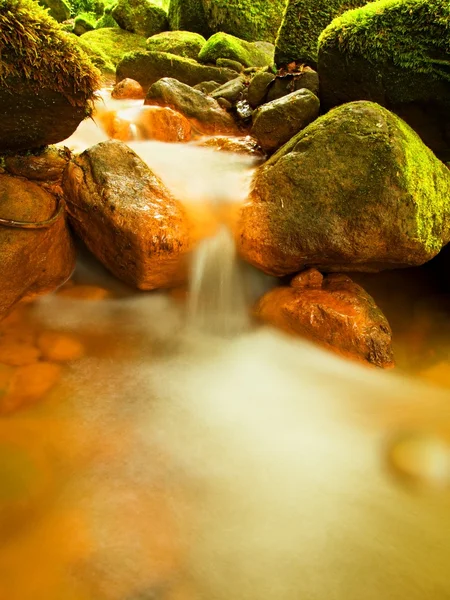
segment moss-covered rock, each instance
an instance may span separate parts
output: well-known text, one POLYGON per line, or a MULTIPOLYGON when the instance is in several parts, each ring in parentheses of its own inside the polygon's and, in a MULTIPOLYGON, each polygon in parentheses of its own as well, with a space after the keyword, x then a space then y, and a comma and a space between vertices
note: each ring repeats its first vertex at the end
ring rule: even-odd
POLYGON ((59 22, 62 22, 70 18, 70 6, 63 0, 38 0, 40 5, 49 10, 49 15, 59 22))
POLYGON ((2 125, 0 132, 0 152, 33 148, 61 141, 70 136, 81 120, 92 113, 92 101, 100 84, 98 72, 70 35, 62 31, 52 17, 33 0, 1 0, 0 5, 0 117, 2 125))
POLYGON ((202 65, 193 60, 167 53, 159 52, 135 52, 125 55, 117 66, 116 75, 117 83, 125 78, 130 78, 139 82, 146 92, 153 83, 164 77, 170 77, 188 85, 193 86, 204 81, 212 80, 223 83, 236 77, 236 72, 232 70, 202 65))
POLYGON ((321 35, 319 50, 319 74, 321 82, 321 95, 325 108, 357 99, 368 99, 386 106, 406 120, 435 152, 450 158, 450 57, 450 3, 443 0, 379 0, 354 11, 349 11, 331 23, 321 35))
POLYGON ((295 272, 306 266, 315 266, 325 271, 373 271, 421 264, 431 259, 450 239, 450 172, 422 142, 415 132, 402 120, 377 104, 366 102, 354 102, 336 108, 315 121, 286 144, 257 172, 249 203, 243 208, 238 237, 239 251, 250 262, 270 274, 281 275, 295 272))
POLYGON ((91 59, 102 72, 107 73, 114 73, 117 65, 125 54, 131 51, 141 50, 145 49, 145 37, 125 31, 117 27, 113 28, 103 28, 88 32, 82 35, 79 39, 83 48, 89 55, 91 59))
POLYGON ((198 60, 204 63, 215 63, 217 59, 222 58, 230 59, 238 62, 246 67, 257 66, 257 67, 270 66, 273 62, 273 54, 267 53, 259 48, 254 44, 238 38, 232 35, 220 32, 210 37, 199 53, 198 60))
POLYGON ((201 49, 206 42, 205 38, 199 34, 188 31, 167 31, 151 36, 147 41, 147 50, 152 51, 165 52, 196 60, 201 49))
POLYGON ((117 23, 114 19, 111 13, 112 12, 105 12, 97 21, 95 25, 95 29, 107 28, 114 27, 118 27, 117 23))
POLYGON ((315 67, 317 63, 317 48, 319 36, 324 29, 330 24, 333 19, 349 9, 360 7, 367 3, 367 0, 288 0, 275 45, 275 61, 278 66, 287 64, 293 61, 301 62, 315 67))
POLYGON ((75 35, 80 36, 89 31, 94 30, 96 23, 96 15, 93 13, 82 13, 76 17, 74 21, 73 32, 75 35))
POLYGON ((178 30, 195 32, 207 38, 213 33, 207 22, 202 0, 170 0, 168 15, 169 22, 171 30, 178 30))
POLYGON ((147 37, 153 36, 153 35, 169 29, 169 25, 166 12, 161 8, 155 5, 149 0, 118 0, 112 11, 112 16, 122 29, 147 37))
POLYGON ((280 25, 286 0, 202 0, 208 25, 212 32, 225 32, 248 41, 255 41, 262 40, 274 43, 280 25))

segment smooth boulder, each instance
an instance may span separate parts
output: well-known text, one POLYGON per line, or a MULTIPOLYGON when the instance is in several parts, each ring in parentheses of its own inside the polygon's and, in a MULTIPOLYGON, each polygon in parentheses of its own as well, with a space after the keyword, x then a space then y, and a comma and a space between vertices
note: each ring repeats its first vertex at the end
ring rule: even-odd
POLYGON ((75 249, 67 225, 63 208, 56 198, 35 183, 22 178, 0 173, 0 250, 2 265, 0 276, 0 319, 20 300, 30 298, 36 295, 51 292, 67 280, 75 267, 75 249), (17 226, 8 225, 12 220, 17 226))
POLYGON ((318 98, 310 91, 306 89, 301 89, 279 99, 262 105, 252 114, 252 122, 251 135, 256 138, 265 152, 272 153, 286 143, 296 134, 303 129, 319 116, 320 103, 318 98))
POLYGON ((95 145, 70 162, 64 176, 63 185, 67 198, 67 208, 72 226, 94 255, 118 278, 135 287, 145 290, 171 287, 183 283, 186 277, 185 259, 192 247, 191 225, 183 207, 169 192, 161 181, 131 149, 120 141, 111 140, 95 145))
POLYGON ((434 257, 450 239, 450 170, 434 156, 410 127, 395 115, 377 104, 360 101, 338 107, 315 121, 294 137, 257 171, 248 203, 243 208, 237 236, 239 249, 244 258, 269 274, 280 275, 297 272, 306 266, 314 266, 323 271, 374 271, 422 264, 434 257))
POLYGON ((331 274, 324 278, 317 270, 312 269, 301 273, 291 281, 291 285, 275 288, 265 294, 258 302, 254 311, 256 318, 294 335, 299 335, 341 355, 382 368, 390 368, 394 366, 391 329, 387 320, 370 295, 360 286, 352 281, 348 276, 340 274, 331 274))

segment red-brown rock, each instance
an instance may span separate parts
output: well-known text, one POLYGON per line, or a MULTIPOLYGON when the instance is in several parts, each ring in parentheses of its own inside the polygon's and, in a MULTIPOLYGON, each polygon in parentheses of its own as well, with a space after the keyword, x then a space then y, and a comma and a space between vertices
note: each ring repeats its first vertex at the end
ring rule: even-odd
POLYGON ((111 93, 112 98, 117 99, 145 99, 145 93, 140 83, 130 78, 126 78, 116 84, 113 89, 111 93))

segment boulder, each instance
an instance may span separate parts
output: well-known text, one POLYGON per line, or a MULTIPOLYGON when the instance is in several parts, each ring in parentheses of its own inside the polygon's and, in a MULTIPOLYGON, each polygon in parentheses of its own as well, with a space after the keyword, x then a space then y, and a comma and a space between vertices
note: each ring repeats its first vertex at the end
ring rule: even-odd
POLYGON ((267 102, 280 98, 300 89, 308 89, 317 96, 319 96, 319 77, 317 72, 307 66, 302 66, 299 71, 286 73, 282 75, 277 75, 273 81, 268 86, 266 98, 267 102))
POLYGON ((214 135, 220 134, 235 135, 239 132, 231 115, 221 108, 216 100, 174 79, 168 78, 162 78, 150 87, 145 100, 145 105, 167 106, 179 112, 190 120, 194 128, 200 133, 214 135))
POLYGON ((265 163, 256 173, 249 201, 243 208, 238 234, 238 246, 243 257, 266 272, 278 276, 299 271, 306 266, 314 266, 323 271, 373 271, 423 264, 437 254, 450 239, 450 171, 423 143, 418 136, 404 121, 377 104, 362 101, 339 106, 315 121, 294 137, 265 163))
POLYGON ((121 28, 130 32, 147 37, 149 37, 161 32, 169 29, 169 25, 166 12, 161 8, 155 5, 149 0, 118 0, 111 12, 112 16, 121 28))
POLYGON ((12 175, 22 177, 30 180, 42 182, 61 182, 63 172, 70 158, 70 152, 64 149, 53 146, 49 146, 36 153, 31 153, 12 155, 4 157, 4 165, 6 170, 12 175))
POLYGON ((251 107, 254 108, 264 103, 269 88, 269 84, 275 79, 275 74, 268 72, 257 72, 253 77, 249 85, 248 90, 247 99, 251 107))
POLYGON ((331 23, 321 35, 319 50, 319 72, 321 83, 321 98, 325 109, 350 101, 364 99, 371 100, 385 106, 400 116, 417 131, 425 143, 444 160, 450 160, 450 72, 448 66, 448 59, 450 52, 450 4, 439 0, 392 0, 388 3, 370 3, 356 11, 346 13, 331 23))
POLYGON ((216 61, 216 65, 217 67, 221 67, 228 68, 234 70, 238 73, 242 73, 244 71, 244 67, 240 62, 233 60, 225 58, 218 58, 216 61))
POLYGON ((111 140, 95 145, 70 162, 64 176, 63 183, 67 198, 67 208, 72 226, 94 255, 118 278, 135 287, 146 290, 176 286, 186 280, 185 260, 194 243, 191 234, 191 225, 181 204, 170 194, 161 181, 131 149, 120 141, 111 140))
POLYGON ((115 85, 111 93, 111 97, 115 99, 145 99, 145 94, 141 85, 137 81, 127 78, 126 78, 115 85))
POLYGON ((144 50, 146 46, 146 41, 145 37, 137 34, 131 33, 117 27, 109 27, 87 32, 78 39, 81 46, 100 70, 105 73, 115 74, 116 67, 125 54, 134 51, 144 50))
POLYGON ((296 134, 303 129, 319 116, 320 103, 318 98, 310 90, 301 89, 279 99, 262 105, 252 114, 252 122, 251 135, 256 138, 265 152, 272 153, 286 143, 296 134))
POLYGON ((75 17, 73 28, 73 32, 76 36, 80 36, 86 33, 95 29, 96 21, 95 16, 90 14, 82 14, 75 17))
POLYGON ((265 294, 258 302, 255 308, 255 316, 265 322, 294 335, 299 335, 323 346, 341 355, 382 368, 390 368, 394 366, 392 346, 392 333, 388 322, 370 295, 360 286, 352 281, 348 276, 340 274, 331 274, 324 278, 318 271, 312 269, 302 273, 291 282, 291 286, 278 287, 265 294))
POLYGON ((208 38, 213 32, 208 25, 203 4, 203 0, 170 0, 168 15, 170 29, 194 32, 208 38))
POLYGON ((275 62, 278 67, 295 61, 306 64, 315 68, 317 64, 317 47, 320 34, 331 22, 334 18, 347 11, 367 4, 367 0, 288 0, 281 25, 275 43, 275 62))
POLYGON ((165 52, 196 60, 201 49, 206 42, 206 40, 202 35, 188 31, 166 31, 155 35, 147 39, 146 48, 149 51, 165 52))
POLYGON ((242 98, 243 93, 246 88, 246 83, 244 77, 240 76, 220 86, 210 93, 211 97, 217 100, 222 99, 229 101, 232 105, 242 98))
POLYGON ((0 250, 2 261, 2 268, 0 274, 0 318, 6 315, 17 301, 52 291, 62 284, 71 274, 75 265, 75 249, 65 219, 64 210, 54 197, 35 183, 6 174, 0 174, 0 250))
POLYGON ((82 120, 91 114, 94 95, 100 85, 99 74, 69 35, 60 30, 56 22, 34 0, 4 0, 0 5, 0 117, 2 125, 0 132, 0 153, 32 149, 64 140, 72 134, 82 120))
POLYGON ((193 60, 172 54, 160 52, 136 52, 125 55, 117 66, 116 75, 116 81, 118 82, 125 78, 132 78, 139 82, 146 92, 153 83, 164 77, 169 77, 191 86, 207 81, 215 80, 219 83, 224 83, 236 77, 236 73, 234 70, 202 65, 193 60))
POLYGON ((209 38, 202 48, 198 56, 199 61, 205 63, 215 63, 218 59, 222 58, 233 60, 238 62, 245 67, 250 67, 254 66, 259 67, 269 66, 273 64, 273 53, 268 53, 261 49, 256 45, 226 33, 219 32, 209 38))
POLYGON ((105 9, 105 13, 97 20, 95 25, 95 29, 109 28, 113 27, 118 28, 119 26, 115 20, 114 19, 110 11, 112 9, 105 9))
POLYGON ((205 94, 209 94, 213 91, 221 86, 222 85, 214 81, 206 81, 192 86, 194 90, 195 89, 205 94))
POLYGON ((50 16, 60 23, 70 18, 70 6, 63 0, 39 0, 39 4, 43 7, 48 9, 50 16))

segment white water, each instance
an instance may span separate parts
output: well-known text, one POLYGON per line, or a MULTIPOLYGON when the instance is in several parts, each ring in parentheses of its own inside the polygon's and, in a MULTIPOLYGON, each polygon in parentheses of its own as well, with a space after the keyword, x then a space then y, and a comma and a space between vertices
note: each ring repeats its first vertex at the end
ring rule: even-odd
MULTIPOLYGON (((236 275, 229 236, 223 233, 199 247, 193 268, 191 310, 197 331, 183 329, 183 311, 164 294, 146 294, 87 306, 54 297, 42 300, 38 317, 68 330, 111 331, 135 353, 114 359, 86 357, 72 371, 73 404, 82 436, 108 437, 108 432, 127 428, 126 444, 119 436, 117 455, 96 458, 71 480, 67 494, 77 500, 90 517, 96 547, 86 568, 77 571, 81 586, 97 580, 89 600, 137 600, 143 598, 201 600, 447 600, 450 596, 450 476, 424 479, 423 486, 404 485, 389 466, 389 451, 397 436, 416 431, 444 441, 450 437, 450 408, 448 394, 415 381, 350 364, 304 341, 291 339, 267 329, 246 331, 241 286, 230 296, 236 275), (159 532, 160 515, 141 509, 142 496, 162 491, 169 497, 170 513, 176 532, 176 542, 184 549, 177 573, 183 587, 158 565, 167 541, 159 532), (241 324, 241 334, 227 340, 207 332, 229 333, 237 329, 226 315, 231 310, 241 324), (150 537, 155 540, 151 551, 146 548, 150 537), (143 552, 150 552, 150 569, 143 552)), ((231 170, 230 179, 211 165, 224 156, 209 151, 201 155, 187 147, 143 144, 138 147, 172 190, 198 200, 200 186, 208 199, 241 198, 244 169, 231 170)))

